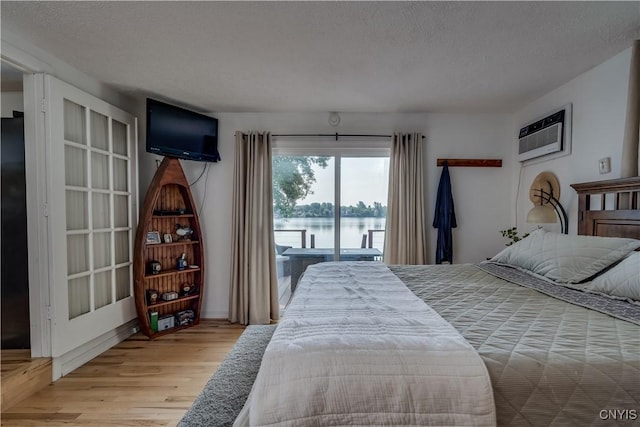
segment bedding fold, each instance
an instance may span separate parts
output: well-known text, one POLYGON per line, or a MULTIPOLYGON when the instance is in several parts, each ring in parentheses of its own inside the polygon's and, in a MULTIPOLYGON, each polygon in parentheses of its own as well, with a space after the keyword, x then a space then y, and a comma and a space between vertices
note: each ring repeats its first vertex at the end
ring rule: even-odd
POLYGON ((267 348, 251 395, 236 425, 268 426, 321 425, 495 425, 496 416, 490 380, 485 365, 477 352, 454 328, 407 288, 384 264, 372 262, 332 262, 309 266, 300 282, 286 313, 267 348))

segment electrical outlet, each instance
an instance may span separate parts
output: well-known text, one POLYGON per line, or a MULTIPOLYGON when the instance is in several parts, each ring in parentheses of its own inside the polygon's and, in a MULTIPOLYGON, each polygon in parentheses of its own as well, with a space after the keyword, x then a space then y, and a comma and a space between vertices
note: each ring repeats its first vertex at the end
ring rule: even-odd
POLYGON ((136 326, 132 327, 132 333, 135 334, 139 332, 140 332, 140 328, 139 326, 136 326))
POLYGON ((611 172, 610 156, 599 160, 598 163, 599 173, 601 174, 605 174, 611 172))

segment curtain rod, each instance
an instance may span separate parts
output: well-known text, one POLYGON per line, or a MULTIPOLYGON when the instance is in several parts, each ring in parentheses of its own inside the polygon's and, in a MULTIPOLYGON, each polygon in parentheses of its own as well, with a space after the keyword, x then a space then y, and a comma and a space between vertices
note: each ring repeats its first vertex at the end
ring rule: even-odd
MULTIPOLYGON (((333 134, 273 134, 272 137, 335 137, 336 142, 339 137, 359 137, 382 138, 391 138, 393 135, 386 135, 364 134, 342 134, 337 133, 333 134)), ((422 139, 426 138, 423 134, 422 139)))

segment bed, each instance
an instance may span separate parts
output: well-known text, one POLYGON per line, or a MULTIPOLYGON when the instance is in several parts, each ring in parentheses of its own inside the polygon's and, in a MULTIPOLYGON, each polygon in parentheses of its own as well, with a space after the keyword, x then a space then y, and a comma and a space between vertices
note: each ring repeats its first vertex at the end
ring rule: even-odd
POLYGON ((640 242, 639 177, 573 185, 579 197, 579 236, 558 235, 540 230, 485 263, 437 266, 385 266, 380 263, 328 263, 313 265, 306 271, 288 309, 267 348, 254 388, 235 425, 517 425, 630 425, 640 418, 640 289, 640 242))

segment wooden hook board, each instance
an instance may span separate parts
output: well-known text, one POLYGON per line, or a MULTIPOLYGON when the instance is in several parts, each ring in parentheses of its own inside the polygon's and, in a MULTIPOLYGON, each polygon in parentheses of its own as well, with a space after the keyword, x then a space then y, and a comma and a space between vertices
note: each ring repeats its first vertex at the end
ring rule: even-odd
POLYGON ((437 158, 437 166, 443 166, 444 162, 447 161, 449 167, 502 167, 502 159, 463 159, 441 158, 437 158))

